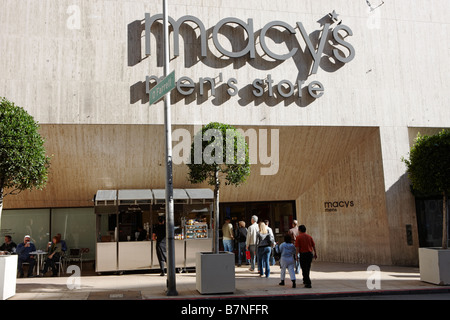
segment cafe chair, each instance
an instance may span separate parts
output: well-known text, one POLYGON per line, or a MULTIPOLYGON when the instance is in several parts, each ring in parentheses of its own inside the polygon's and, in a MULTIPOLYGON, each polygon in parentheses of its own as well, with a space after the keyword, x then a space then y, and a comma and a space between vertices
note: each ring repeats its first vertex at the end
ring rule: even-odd
POLYGON ((64 252, 62 252, 59 258, 59 260, 55 262, 55 264, 58 268, 58 276, 61 276, 61 271, 63 271, 64 273, 65 267, 65 256, 64 252))
MULTIPOLYGON (((30 268, 30 263, 28 262, 23 262, 22 265, 23 270, 22 268, 23 271, 24 269, 24 273, 25 275, 25 271, 24 266, 27 266, 25 267, 30 268)), ((19 271, 18 269, 17 271, 17 277, 19 277, 20 276, 19 271)), ((34 273, 34 269, 35 267, 36 269, 36 264, 35 266, 33 269, 33 275, 34 273)))
POLYGON ((83 250, 81 249, 75 248, 77 249, 70 249, 69 251, 69 255, 67 258, 67 262, 69 263, 74 262, 78 262, 80 265, 80 271, 82 271, 82 260, 83 250))

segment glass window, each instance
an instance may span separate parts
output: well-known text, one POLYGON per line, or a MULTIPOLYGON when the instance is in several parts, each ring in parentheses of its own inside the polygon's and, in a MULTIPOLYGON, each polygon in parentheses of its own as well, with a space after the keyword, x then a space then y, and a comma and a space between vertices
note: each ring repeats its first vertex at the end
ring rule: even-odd
POLYGON ((52 209, 52 222, 51 220, 52 236, 61 233, 61 239, 65 240, 68 250, 72 249, 89 248, 89 252, 83 258, 89 260, 95 258, 96 226, 96 218, 94 212, 94 208, 65 208, 61 209, 52 209))
MULTIPOLYGON (((416 207, 418 228, 419 238, 419 247, 440 247, 442 244, 443 202, 443 199, 416 199, 416 207)), ((449 201, 447 211, 450 211, 450 203, 449 201)))
POLYGON ((24 235, 30 235, 33 243, 34 243, 37 249, 46 250, 50 238, 49 233, 50 209, 23 209, 21 210, 3 210, 1 220, 1 240, 3 244, 4 235, 11 235, 12 241, 18 244, 23 241, 24 235))
POLYGON ((295 219, 294 204, 293 202, 276 202, 271 204, 271 206, 273 221, 271 222, 271 226, 276 237, 276 241, 280 243, 284 241, 283 237, 289 230, 292 226, 292 221, 295 219))

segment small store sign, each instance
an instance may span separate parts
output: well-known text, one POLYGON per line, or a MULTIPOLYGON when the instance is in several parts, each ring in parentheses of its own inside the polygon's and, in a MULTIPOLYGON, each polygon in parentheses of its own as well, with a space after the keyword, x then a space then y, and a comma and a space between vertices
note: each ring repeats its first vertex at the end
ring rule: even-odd
POLYGON ((325 201, 324 204, 324 208, 325 212, 337 212, 339 208, 349 208, 354 207, 355 204, 353 200, 340 200, 338 201, 325 201))

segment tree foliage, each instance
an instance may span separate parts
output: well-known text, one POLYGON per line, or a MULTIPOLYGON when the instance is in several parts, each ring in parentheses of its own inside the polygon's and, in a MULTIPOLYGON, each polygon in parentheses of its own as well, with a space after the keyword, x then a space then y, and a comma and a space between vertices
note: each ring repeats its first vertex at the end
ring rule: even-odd
POLYGON ((437 134, 430 136, 425 135, 421 137, 420 133, 410 151, 409 159, 402 158, 402 161, 406 164, 408 176, 412 184, 413 190, 417 191, 422 194, 428 195, 433 194, 439 194, 443 196, 443 248, 447 248, 447 221, 446 204, 448 195, 450 191, 450 130, 443 130, 437 134))
POLYGON ((205 126, 194 136, 194 140, 191 146, 191 151, 189 165, 188 180, 192 183, 200 183, 207 181, 210 185, 214 186, 214 214, 212 220, 214 230, 213 235, 213 253, 219 253, 218 233, 219 211, 219 191, 221 178, 226 179, 225 184, 237 186, 245 182, 250 174, 250 168, 248 146, 243 136, 233 126, 221 123, 213 122, 205 126))
POLYGON ((46 185, 50 159, 46 154, 44 146, 44 141, 38 131, 39 127, 38 123, 22 108, 9 101, 5 98, 1 98, 0 105, 0 201, 5 194, 2 193, 6 189, 11 189, 8 194, 15 193, 28 189, 41 189, 46 185))
POLYGON ((407 166, 407 172, 415 190, 425 194, 441 194, 450 191, 450 130, 443 130, 439 133, 432 136, 422 136, 419 134, 413 146, 410 151, 410 155, 409 159, 403 159, 407 166))
POLYGON ((244 137, 234 127, 230 125, 213 122, 203 127, 195 136, 191 148, 190 160, 188 166, 189 170, 188 179, 191 183, 201 183, 205 181, 214 186, 221 181, 216 179, 217 174, 223 176, 226 185, 233 185, 237 186, 245 182, 250 174, 250 169, 248 147, 244 137))

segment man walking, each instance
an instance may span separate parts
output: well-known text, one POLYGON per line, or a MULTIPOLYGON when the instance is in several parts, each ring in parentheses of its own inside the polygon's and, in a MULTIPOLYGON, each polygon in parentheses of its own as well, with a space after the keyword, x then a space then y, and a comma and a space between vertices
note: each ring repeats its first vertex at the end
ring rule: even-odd
MULTIPOLYGON (((295 245, 295 241, 299 233, 298 226, 298 222, 297 220, 293 220, 291 229, 289 229, 288 233, 290 236, 293 244, 295 245)), ((300 254, 296 253, 297 258, 295 261, 295 273, 298 274, 299 274, 300 270, 300 262, 299 255, 300 254)))
POLYGON ((298 227, 299 231, 299 234, 296 239, 295 244, 296 249, 297 253, 300 253, 300 264, 302 271, 304 287, 307 288, 312 288, 311 284, 310 273, 311 265, 313 258, 317 260, 317 255, 314 241, 312 237, 306 233, 306 228, 303 224, 298 227))
POLYGON ((163 216, 159 216, 158 219, 158 223, 155 227, 154 231, 154 236, 156 239, 156 250, 157 256, 160 266, 161 271, 160 276, 164 276, 165 274, 165 264, 167 260, 166 253, 166 234, 165 217, 163 216))
POLYGON ((251 266, 249 270, 254 272, 255 264, 256 238, 259 228, 257 223, 258 219, 257 215, 253 215, 251 219, 251 224, 248 228, 246 242, 246 249, 250 251, 251 266))

